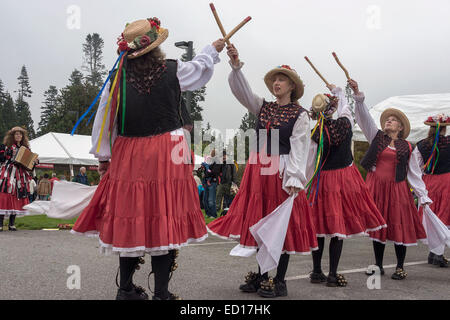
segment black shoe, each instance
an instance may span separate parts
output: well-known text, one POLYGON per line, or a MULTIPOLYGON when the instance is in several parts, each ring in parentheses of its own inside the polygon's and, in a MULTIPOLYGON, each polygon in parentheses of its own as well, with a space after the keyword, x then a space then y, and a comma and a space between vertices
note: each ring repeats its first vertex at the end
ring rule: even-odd
POLYGON ((240 285, 239 289, 244 292, 249 293, 256 293, 257 291, 260 287, 260 285, 263 280, 262 276, 258 274, 253 272, 249 272, 245 277, 245 284, 240 285))
POLYGON ((406 278, 407 277, 407 273, 401 268, 396 268, 396 271, 392 274, 391 278, 395 280, 402 280, 406 278))
POLYGON ((11 231, 17 231, 17 229, 14 225, 12 226, 8 226, 8 230, 11 231))
POLYGON ((120 288, 119 288, 117 293, 116 300, 148 300, 148 296, 144 289, 140 287, 133 285, 133 287, 130 291, 126 291, 120 288))
POLYGON ((169 296, 167 298, 163 298, 155 296, 152 297, 152 300, 181 300, 181 299, 178 295, 172 294, 174 293, 169 292, 169 296))
POLYGON ((347 285, 347 281, 344 276, 340 274, 336 274, 336 276, 330 275, 328 275, 327 280, 326 286, 331 287, 346 287, 347 285))
POLYGON ((326 276, 323 272, 318 273, 314 272, 313 271, 310 275, 310 282, 313 283, 322 283, 327 281, 327 277, 326 276))
POLYGON ((260 287, 257 291, 257 294, 262 297, 267 298, 271 298, 287 296, 288 293, 287 290, 286 282, 275 279, 269 278, 269 279, 262 282, 260 287))
POLYGON ((435 256, 436 256, 434 253, 430 252, 428 256, 428 264, 433 264, 435 256))
POLYGON ((433 261, 433 265, 436 265, 440 267, 447 268, 448 266, 448 261, 443 255, 437 256, 439 255, 435 255, 433 261))

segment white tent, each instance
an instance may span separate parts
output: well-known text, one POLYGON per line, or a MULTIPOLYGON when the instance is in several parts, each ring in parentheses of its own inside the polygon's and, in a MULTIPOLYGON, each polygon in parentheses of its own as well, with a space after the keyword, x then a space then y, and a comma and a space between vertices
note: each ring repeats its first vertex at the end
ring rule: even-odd
POLYGON ((51 132, 30 141, 31 150, 39 155, 39 159, 40 163, 49 164, 56 164, 79 165, 94 166, 98 166, 98 161, 89 151, 91 148, 91 137, 83 135, 75 135, 71 136, 70 134, 56 133, 51 132))
MULTIPOLYGON (((405 113, 409 120, 411 125, 411 131, 407 140, 413 143, 415 143, 427 137, 429 127, 422 123, 430 116, 440 114, 450 114, 450 93, 446 93, 442 94, 410 95, 391 97, 379 103, 369 110, 379 129, 380 125, 379 121, 381 113, 388 108, 395 108, 400 110, 405 113)), ((356 125, 353 132, 353 141, 367 141, 360 128, 356 125)))

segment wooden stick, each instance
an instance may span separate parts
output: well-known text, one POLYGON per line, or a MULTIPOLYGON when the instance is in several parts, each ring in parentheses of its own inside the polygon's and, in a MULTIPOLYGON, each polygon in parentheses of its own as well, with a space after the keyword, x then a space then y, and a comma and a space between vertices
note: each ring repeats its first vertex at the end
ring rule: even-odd
POLYGON ((246 18, 237 26, 229 33, 224 37, 225 41, 227 41, 240 29, 247 23, 252 19, 249 15, 247 18, 246 18))
MULTIPOLYGON (((227 35, 220 20, 214 5, 213 3, 210 3, 210 7, 212 11, 217 24, 218 25, 223 37, 226 38, 226 34, 227 35)), ((232 45, 231 44, 229 40, 225 40, 228 46, 232 45)))
POLYGON ((338 64, 342 69, 344 71, 347 78, 349 80, 351 79, 348 72, 344 66, 342 64, 338 58, 335 52, 332 52, 332 54, 338 64))
POLYGON ((312 63, 306 55, 305 58, 305 59, 310 65, 321 79, 325 82, 326 86, 329 86, 329 83, 327 81, 316 68, 312 63))

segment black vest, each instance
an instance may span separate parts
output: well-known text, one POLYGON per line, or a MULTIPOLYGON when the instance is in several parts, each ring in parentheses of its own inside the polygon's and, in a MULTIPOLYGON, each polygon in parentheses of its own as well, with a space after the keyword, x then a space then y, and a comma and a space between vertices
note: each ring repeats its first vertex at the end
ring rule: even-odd
MULTIPOLYGON (((323 158, 325 162, 323 166, 323 170, 334 170, 344 168, 350 166, 353 161, 353 156, 351 151, 352 135, 352 127, 349 119, 345 117, 341 117, 336 120, 325 120, 325 125, 323 135, 323 158)), ((319 143, 319 134, 314 133, 313 140, 317 143, 319 143)))
MULTIPOLYGON (((440 135, 438 145, 439 153, 439 157, 433 174, 444 174, 450 172, 450 136, 444 136, 440 135)), ((431 154, 432 148, 428 143, 429 142, 425 139, 418 142, 417 147, 422 156, 424 163, 427 161, 431 154)), ((431 174, 431 172, 426 172, 427 174, 431 174)))
MULTIPOLYGON (((367 152, 364 157, 361 161, 361 165, 368 171, 374 166, 375 166, 379 156, 388 146, 391 143, 392 139, 386 134, 383 131, 379 130, 377 134, 371 143, 367 152)), ((412 150, 411 146, 409 142, 403 139, 399 139, 394 142, 396 150, 397 157, 396 172, 396 182, 400 182, 405 180, 407 175, 407 169, 410 155, 412 150)))
POLYGON ((263 105, 258 116, 258 120, 256 129, 257 141, 257 151, 260 152, 264 146, 264 137, 263 139, 264 131, 267 138, 267 154, 272 155, 272 145, 271 147, 272 134, 271 129, 279 129, 279 141, 275 141, 279 144, 278 154, 281 155, 290 153, 291 148, 290 141, 295 123, 301 113, 305 111, 302 107, 295 104, 291 104, 279 107, 277 103, 264 101, 263 105), (259 133, 261 129, 263 133, 259 133), (260 147, 260 140, 262 145, 260 147))
POLYGON ((118 134, 122 136, 133 137, 140 137, 157 135, 172 131, 183 126, 183 120, 182 113, 186 114, 182 109, 181 92, 179 82, 177 76, 177 60, 166 60, 167 69, 151 90, 150 94, 145 93, 141 94, 131 85, 127 81, 126 86, 126 109, 124 115, 122 102, 123 94, 123 83, 121 80, 121 95, 118 114, 118 134))

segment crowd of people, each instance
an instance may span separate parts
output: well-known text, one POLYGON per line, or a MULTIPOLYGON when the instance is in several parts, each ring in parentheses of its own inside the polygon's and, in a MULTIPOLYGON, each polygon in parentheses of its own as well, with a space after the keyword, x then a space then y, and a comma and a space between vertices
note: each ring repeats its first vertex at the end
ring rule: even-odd
MULTIPOLYGON (((375 263, 383 276, 383 257, 386 244, 393 241, 397 260, 397 268, 390 278, 401 281, 408 276, 404 268, 407 248, 428 237, 421 220, 423 210, 431 209, 446 227, 450 226, 449 200, 450 180, 450 142, 445 130, 450 121, 448 116, 432 116, 424 122, 430 127, 430 134, 415 147, 406 140, 411 129, 407 115, 394 108, 385 110, 380 119, 381 131, 364 103, 365 98, 355 80, 347 81, 356 102, 354 114, 347 103, 342 89, 332 84, 328 84, 329 93, 316 95, 310 108, 303 108, 298 102, 304 93, 303 81, 293 68, 283 65, 270 69, 264 77, 264 83, 276 100, 268 101, 254 93, 243 72, 244 65, 234 44, 226 46, 231 68, 229 83, 232 93, 241 104, 257 117, 256 132, 266 131, 266 141, 257 135, 257 145, 252 149, 236 196, 236 167, 224 152, 221 157, 213 151, 193 177, 193 163, 173 161, 173 151, 187 144, 183 128, 188 121, 181 102, 181 92, 199 89, 210 80, 225 44, 224 39, 219 39, 207 46, 189 62, 167 59, 159 46, 168 38, 168 32, 156 17, 127 24, 118 40, 117 68, 109 76, 104 86, 93 126, 91 152, 99 161, 100 182, 88 205, 84 206, 71 232, 79 235, 98 236, 102 253, 118 253, 120 279, 116 300, 145 300, 150 298, 145 290, 133 282, 133 276, 146 254, 151 256, 155 300, 174 300, 178 296, 169 291, 169 281, 177 266, 178 250, 189 243, 204 241, 209 234, 239 242, 232 254, 244 256, 263 253, 252 229, 261 223, 272 232, 275 240, 282 244, 274 279, 258 263, 258 271, 248 273, 239 290, 269 298, 288 295, 285 278, 291 254, 312 255, 313 268, 309 281, 331 287, 345 287, 348 279, 337 272, 345 239, 366 235, 372 242, 375 263), (355 166, 351 146, 353 126, 356 121, 371 144, 361 163, 369 173, 365 182, 355 166), (326 238, 329 238, 329 273, 325 276, 321 264, 326 238), (285 221, 275 220, 270 214, 287 203, 288 213, 274 217, 285 221), (205 208, 206 215, 215 219, 206 226, 201 206, 205 208), (224 208, 227 213, 217 217, 217 208, 224 208), (410 186, 418 200, 419 211, 416 206, 410 186), (276 129, 277 139, 271 139, 276 129)), ((23 129, 13 128, 0 151, 2 167, 0 186, 0 214, 16 215, 28 203, 31 174, 10 160, 19 145, 28 146, 23 129)), ((431 263, 447 268, 448 262, 442 255, 430 252, 431 263)), ((81 174, 77 181, 82 183, 86 180, 81 174)))
POLYGON ((216 155, 216 150, 212 150, 210 156, 206 157, 206 161, 201 164, 200 168, 196 170, 194 177, 197 183, 201 208, 205 210, 205 214, 211 218, 218 218, 218 212, 222 216, 226 214, 236 194, 238 187, 237 175, 238 167, 234 162, 227 158, 225 149, 221 158, 216 155))

